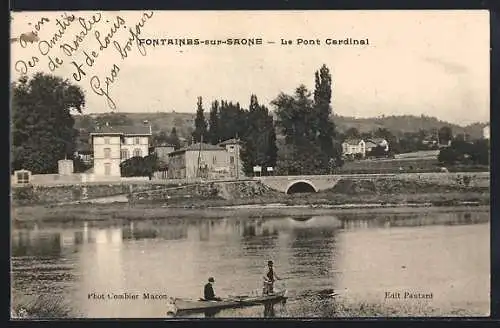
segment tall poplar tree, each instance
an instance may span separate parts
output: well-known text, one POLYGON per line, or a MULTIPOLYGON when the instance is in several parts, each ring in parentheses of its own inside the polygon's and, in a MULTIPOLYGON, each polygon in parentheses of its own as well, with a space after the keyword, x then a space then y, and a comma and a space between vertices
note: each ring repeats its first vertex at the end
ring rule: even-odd
POLYGON ((216 100, 212 102, 209 119, 209 125, 208 138, 207 138, 210 143, 215 145, 216 144, 220 141, 219 138, 219 102, 216 100))
POLYGON ((195 120, 195 129, 192 134, 194 142, 201 142, 202 136, 206 139, 207 133, 207 123, 204 116, 204 111, 202 101, 202 97, 198 97, 197 100, 197 108, 195 120))
POLYGON ((317 122, 315 125, 317 136, 317 142, 322 152, 328 156, 326 157, 333 158, 340 157, 340 154, 336 150, 334 146, 333 140, 335 136, 335 127, 334 123, 331 119, 332 110, 331 106, 332 86, 332 80, 330 72, 326 65, 323 65, 320 70, 315 72, 314 110, 315 116, 317 122))

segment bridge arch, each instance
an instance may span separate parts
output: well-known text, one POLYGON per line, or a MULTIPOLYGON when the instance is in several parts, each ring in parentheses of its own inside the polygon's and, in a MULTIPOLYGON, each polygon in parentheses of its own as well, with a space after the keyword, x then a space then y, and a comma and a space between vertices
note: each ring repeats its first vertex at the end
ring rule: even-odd
POLYGON ((287 194, 297 193, 310 192, 318 192, 318 189, 311 181, 307 180, 295 180, 287 185, 285 192, 287 194))

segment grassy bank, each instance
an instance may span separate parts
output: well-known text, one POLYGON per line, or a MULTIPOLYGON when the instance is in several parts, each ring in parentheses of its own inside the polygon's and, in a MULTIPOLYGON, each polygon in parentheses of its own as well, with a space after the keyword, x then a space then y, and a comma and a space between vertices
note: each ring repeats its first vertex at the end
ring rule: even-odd
POLYGON ((77 317, 70 306, 63 301, 61 297, 51 296, 42 296, 20 295, 13 295, 11 306, 11 319, 25 320, 42 319, 58 319, 73 318, 77 317))
POLYGON ((404 304, 396 304, 365 302, 326 302, 318 306, 316 302, 309 306, 305 306, 297 310, 296 315, 300 317, 333 318, 349 318, 362 317, 367 318, 396 317, 450 317, 471 316, 486 315, 487 310, 479 308, 478 309, 460 308, 446 310, 434 307, 430 304, 422 302, 408 302, 404 304))

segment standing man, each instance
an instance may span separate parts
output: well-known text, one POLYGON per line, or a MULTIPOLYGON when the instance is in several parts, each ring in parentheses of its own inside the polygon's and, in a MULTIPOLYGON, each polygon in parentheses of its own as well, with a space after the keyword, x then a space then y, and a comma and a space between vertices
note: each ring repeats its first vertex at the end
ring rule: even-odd
POLYGON ((208 280, 208 282, 204 287, 204 300, 209 301, 221 301, 221 298, 215 296, 214 290, 213 289, 213 285, 215 282, 214 278, 212 277, 211 276, 208 280))
POLYGON ((264 286, 263 291, 264 295, 274 294, 274 283, 276 280, 280 280, 280 279, 276 274, 274 271, 273 266, 273 261, 269 260, 268 263, 268 270, 266 274, 263 278, 264 278, 264 286))

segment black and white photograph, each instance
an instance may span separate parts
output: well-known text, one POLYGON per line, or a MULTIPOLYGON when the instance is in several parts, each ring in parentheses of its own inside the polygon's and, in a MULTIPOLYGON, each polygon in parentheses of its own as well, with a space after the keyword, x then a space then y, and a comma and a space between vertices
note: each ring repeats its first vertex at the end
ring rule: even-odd
POLYGON ((147 11, 11 11, 10 16, 10 84, 11 320, 125 318, 178 320, 212 318, 301 318, 486 317, 490 315, 490 18, 488 10, 439 10, 147 11))

